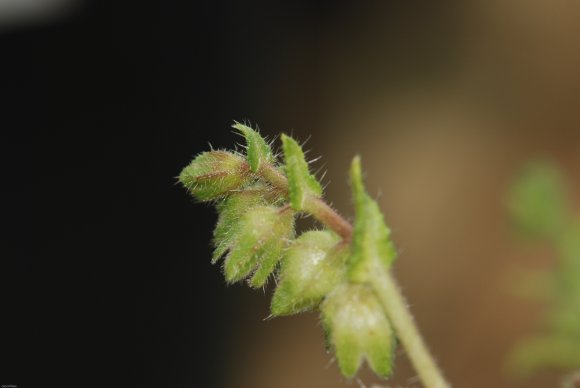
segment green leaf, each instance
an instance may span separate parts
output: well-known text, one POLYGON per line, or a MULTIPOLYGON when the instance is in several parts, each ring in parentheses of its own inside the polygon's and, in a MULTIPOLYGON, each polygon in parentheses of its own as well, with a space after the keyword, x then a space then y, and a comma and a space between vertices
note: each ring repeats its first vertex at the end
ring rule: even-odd
POLYGON ((282 256, 286 247, 294 235, 294 213, 288 209, 279 208, 272 206, 254 206, 245 212, 239 222, 235 242, 231 244, 224 266, 225 277, 228 282, 235 282, 248 277, 254 273, 254 275, 250 281, 250 285, 254 287, 261 287, 275 268, 282 256))
POLYGON ((297 211, 303 210, 305 198, 308 194, 319 198, 322 194, 322 188, 320 184, 313 175, 311 175, 303 152, 299 144, 289 136, 282 134, 281 138, 282 142, 285 161, 285 171, 288 181, 288 186, 290 201, 292 208, 297 211))
POLYGON ((248 183, 251 178, 244 158, 234 153, 223 151, 213 151, 202 153, 195 158, 188 166, 183 169, 179 176, 179 180, 188 191, 199 201, 208 201, 218 199, 230 193, 231 191, 239 189, 248 183))
POLYGON ((390 239, 390 231, 384 222, 384 218, 376 202, 369 196, 364 187, 362 176, 360 158, 356 156, 352 163, 350 172, 353 197, 355 204, 356 215, 354 224, 352 246, 352 253, 347 264, 350 280, 357 282, 367 282, 370 274, 381 267, 389 267, 392 263, 396 256, 396 251, 390 239))
POLYGON ((350 378, 355 375, 364 359, 368 362, 372 370, 379 376, 386 377, 391 374, 394 356, 395 343, 393 331, 381 305, 371 288, 366 285, 345 283, 336 288, 325 300, 321 307, 323 324, 329 346, 334 349, 340 370, 344 376, 350 378))
POLYGON ((276 316, 289 315, 309 310, 318 306, 324 297, 338 284, 344 279, 344 263, 349 251, 348 246, 339 244, 341 240, 339 236, 329 231, 309 231, 304 233, 294 241, 287 251, 283 259, 279 276, 278 285, 272 299, 271 307, 272 315, 276 316))
POLYGON ((240 221, 243 215, 249 209, 259 205, 266 205, 267 203, 264 197, 263 192, 260 187, 254 187, 232 194, 221 202, 217 204, 217 208, 219 216, 218 220, 214 233, 214 245, 215 249, 213 254, 212 263, 217 262, 235 243, 241 231, 240 221))
POLYGON ((262 163, 274 163, 274 157, 270 147, 262 136, 255 130, 241 123, 236 122, 232 127, 238 130, 245 138, 247 145, 247 159, 252 172, 257 172, 259 169, 262 163))

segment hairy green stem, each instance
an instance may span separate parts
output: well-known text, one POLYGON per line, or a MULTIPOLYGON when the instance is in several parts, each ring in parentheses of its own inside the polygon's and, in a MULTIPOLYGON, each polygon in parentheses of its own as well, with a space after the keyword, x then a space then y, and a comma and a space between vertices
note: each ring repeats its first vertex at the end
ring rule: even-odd
POLYGON ((345 242, 349 242, 352 237, 352 228, 351 224, 335 211, 332 207, 322 200, 322 199, 310 196, 306 198, 305 205, 305 210, 340 236, 345 242))
MULTIPOLYGON (((426 346, 420 334, 397 283, 391 272, 383 268, 377 268, 372 274, 370 282, 396 332, 421 380, 426 388, 446 388, 450 387, 443 377, 432 356, 426 346)), ((352 239, 352 225, 324 201, 318 197, 308 196, 305 201, 304 207, 307 212, 336 233, 347 242, 352 239)), ((288 188, 288 182, 286 177, 279 169, 268 163, 264 163, 259 170, 260 175, 275 187, 282 191, 287 192, 288 188)))
POLYGON ((442 374, 428 350, 419 332, 405 300, 395 279, 391 272, 383 268, 378 268, 371 274, 371 284, 376 294, 380 300, 394 329, 399 339, 405 347, 407 354, 425 387, 428 388, 445 388, 449 387, 442 374))
POLYGON ((283 191, 287 192, 288 188, 288 182, 286 176, 276 167, 268 163, 262 163, 258 172, 262 177, 275 187, 283 191))

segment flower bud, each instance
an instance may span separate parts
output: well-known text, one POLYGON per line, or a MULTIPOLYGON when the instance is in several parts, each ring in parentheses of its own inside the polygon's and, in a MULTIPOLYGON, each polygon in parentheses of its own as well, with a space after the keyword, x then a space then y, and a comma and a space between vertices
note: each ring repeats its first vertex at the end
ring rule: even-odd
POLYGON ((303 233, 300 237, 295 240, 287 251, 282 262, 277 288, 272 299, 271 309, 273 316, 289 315, 305 311, 318 306, 324 297, 339 283, 343 280, 345 271, 344 263, 349 252, 348 245, 339 245, 340 237, 329 231, 323 231, 311 231, 303 233))
POLYGON ((239 192, 235 192, 217 204, 217 208, 219 216, 218 221, 213 236, 214 247, 215 247, 212 259, 212 264, 218 261, 235 243, 240 231, 240 221, 244 213, 250 208, 260 205, 266 205, 267 203, 262 189, 268 190, 264 187, 251 187, 239 192))
POLYGON ((371 288, 366 285, 361 284, 343 283, 328 295, 321 307, 323 324, 326 332, 327 343, 334 349, 339 367, 343 375, 350 378, 355 375, 363 360, 366 359, 373 371, 378 375, 386 377, 391 373, 392 367, 395 341, 392 329, 383 309, 371 288))
POLYGON ((207 201, 216 199, 244 186, 251 178, 248 165, 244 158, 234 153, 223 151, 211 151, 202 153, 195 158, 188 166, 183 169, 179 177, 179 181, 183 184, 194 197, 200 201, 207 201))
POLYGON ((225 261, 224 270, 227 282, 236 282, 253 274, 249 284, 253 287, 262 287, 275 268, 294 233, 294 213, 288 208, 280 208, 273 206, 255 206, 247 210, 240 220, 238 226, 238 232, 225 261))

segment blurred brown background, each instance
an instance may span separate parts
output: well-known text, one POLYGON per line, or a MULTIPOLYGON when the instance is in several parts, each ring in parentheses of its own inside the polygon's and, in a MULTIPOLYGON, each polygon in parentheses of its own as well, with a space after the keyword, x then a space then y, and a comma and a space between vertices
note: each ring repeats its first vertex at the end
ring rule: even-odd
POLYGON ((504 206, 504 194, 523 163, 532 158, 549 158, 561 166, 572 187, 578 209, 580 198, 580 2, 571 0, 411 1, 253 1, 193 2, 189 0, 42 0, 0 1, 0 71, 2 75, 0 153, 3 181, 2 218, 9 232, 2 234, 1 350, 2 384, 16 383, 21 387, 73 386, 275 388, 318 388, 348 386, 420 387, 402 349, 398 350, 394 379, 380 382, 365 369, 358 380, 347 382, 341 377, 331 355, 324 352, 322 330, 314 313, 267 321, 271 288, 257 293, 242 285, 226 287, 218 267, 209 265, 211 230, 216 215, 210 208, 191 203, 174 178, 192 156, 212 146, 230 148, 238 139, 228 129, 233 120, 249 120, 271 137, 285 131, 306 142, 310 157, 323 156, 314 166, 326 171, 327 197, 344 215, 353 216, 346 173, 352 156, 361 154, 370 192, 378 198, 400 253, 394 269, 426 340, 454 388, 557 387, 561 375, 553 371, 520 381, 509 378, 504 369, 506 356, 515 343, 532 331, 543 306, 518 298, 511 289, 520 268, 549 267, 555 261, 550 247, 524 248, 513 234, 504 206))
MULTIPOLYGON (((505 357, 516 342, 531 331, 541 307, 518 298, 510 289, 517 268, 547 265, 554 259, 548 247, 540 252, 523 248, 514 237, 503 203, 505 192, 520 167, 530 158, 545 157, 559 163, 580 198, 580 2, 566 1, 515 1, 484 2, 372 3, 349 8, 318 25, 315 33, 292 45, 281 78, 274 81, 276 95, 265 98, 272 116, 267 119, 285 127, 263 129, 273 132, 292 129, 295 136, 308 141, 313 156, 322 155, 329 197, 344 214, 352 215, 346 173, 352 155, 361 153, 370 191, 378 197, 401 253, 395 269, 417 320, 447 377, 457 387, 557 387, 560 375, 544 373, 522 381, 510 379, 505 372, 505 357)), ((310 314, 294 318, 259 321, 268 315, 267 295, 248 295, 248 303, 261 303, 236 319, 237 347, 228 364, 235 365, 228 387, 316 387, 357 386, 357 382, 347 383, 340 378, 330 355, 323 354, 322 335, 316 317, 310 314)), ((398 351, 395 378, 382 384, 366 372, 360 376, 364 384, 378 383, 391 387, 419 387, 402 350, 398 351)), ((250 292, 233 287, 232 292, 250 292)))

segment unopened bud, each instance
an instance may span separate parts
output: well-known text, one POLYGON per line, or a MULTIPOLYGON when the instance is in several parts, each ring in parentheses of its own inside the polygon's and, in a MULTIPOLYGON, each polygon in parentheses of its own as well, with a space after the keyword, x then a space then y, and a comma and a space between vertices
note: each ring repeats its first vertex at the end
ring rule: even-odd
POLYGON ((182 171, 179 177, 180 182, 184 185, 195 198, 201 201, 206 201, 213 200, 228 194, 230 191, 238 189, 244 186, 251 178, 248 165, 243 157, 233 153, 224 151, 209 151, 199 155, 186 167, 182 171))
POLYGON ((294 234, 294 215, 290 208, 280 208, 273 206, 256 206, 247 210, 240 220, 238 225, 239 231, 225 260, 224 269, 227 282, 235 282, 243 279, 253 274, 250 280, 251 287, 261 287, 272 273, 282 256, 285 248, 294 234))
POLYGON ((360 284, 344 283, 336 288, 325 300, 321 307, 323 324, 325 328, 327 341, 335 352, 339 367, 343 375, 347 377, 353 377, 356 373, 365 358, 372 369, 377 375, 386 377, 392 372, 393 354, 395 341, 392 329, 383 309, 373 291, 366 285, 360 284))
POLYGON ((252 187, 232 194, 217 204, 217 208, 219 215, 217 224, 215 229, 213 242, 215 247, 212 262, 213 264, 228 251, 233 247, 241 230, 240 224, 243 214, 253 207, 267 204, 263 191, 264 187, 252 187))
POLYGON ((293 242, 283 259, 277 288, 272 299, 271 309, 273 316, 289 315, 308 310, 318 306, 326 294, 344 279, 345 273, 344 264, 349 251, 348 246, 339 244, 341 240, 339 236, 329 231, 310 231, 303 234, 293 242))

